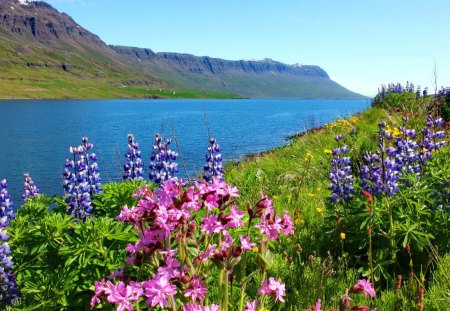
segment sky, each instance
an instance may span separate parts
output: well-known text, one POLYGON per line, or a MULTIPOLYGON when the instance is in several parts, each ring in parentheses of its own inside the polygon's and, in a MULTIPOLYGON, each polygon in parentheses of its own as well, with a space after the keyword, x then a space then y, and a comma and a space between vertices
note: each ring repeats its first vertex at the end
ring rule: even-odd
POLYGON ((369 96, 375 95, 380 85, 395 82, 410 82, 434 90, 434 81, 436 75, 438 87, 450 85, 450 41, 448 37, 450 29, 450 0, 407 1, 397 0, 189 0, 45 0, 57 9, 70 15, 79 24, 97 35, 108 44, 132 46, 149 48, 156 52, 175 52, 222 58, 231 60, 268 58, 289 64, 319 65, 328 73, 331 79, 351 90, 369 96))

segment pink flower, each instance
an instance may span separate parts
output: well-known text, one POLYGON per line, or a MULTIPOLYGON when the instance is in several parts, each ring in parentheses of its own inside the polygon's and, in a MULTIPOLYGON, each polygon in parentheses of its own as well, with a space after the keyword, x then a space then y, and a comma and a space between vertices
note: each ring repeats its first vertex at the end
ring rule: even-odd
POLYGON ((201 305, 198 305, 194 303, 192 304, 185 304, 183 308, 183 311, 203 311, 203 309, 201 305))
POLYGON ((219 201, 219 197, 215 195, 209 194, 204 202, 205 207, 210 211, 219 206, 218 201, 219 201))
POLYGON ((159 267, 157 272, 160 276, 164 276, 169 279, 175 278, 179 278, 180 277, 180 273, 179 269, 180 265, 179 261, 168 255, 164 263, 167 264, 163 267, 159 267))
POLYGON ((214 304, 210 305, 212 306, 206 306, 202 309, 205 311, 220 311, 220 309, 218 305, 214 304))
POLYGON ((220 246, 221 251, 225 251, 233 245, 234 241, 234 240, 231 236, 228 231, 224 230, 223 232, 223 236, 224 238, 220 246))
POLYGON ((132 311, 133 309, 131 302, 135 302, 139 300, 143 293, 141 289, 133 286, 127 285, 121 281, 114 285, 114 284, 108 281, 106 287, 104 291, 107 296, 107 301, 117 305, 117 310, 120 311, 129 310, 127 311, 132 311))
POLYGON ((265 219, 264 216, 261 223, 254 226, 256 228, 260 228, 261 230, 261 235, 266 235, 269 240, 276 240, 279 236, 280 232, 283 228, 281 224, 282 219, 277 216, 276 216, 274 221, 265 219))
POLYGON ((218 216, 216 215, 211 215, 211 216, 203 218, 201 227, 200 227, 202 232, 206 232, 209 234, 218 233, 223 229, 223 225, 218 221, 218 216))
POLYGON ((168 297, 173 296, 177 293, 176 286, 171 284, 168 278, 164 276, 155 275, 153 279, 149 281, 143 282, 144 295, 149 299, 145 302, 153 307, 159 304, 163 308, 167 307, 168 303, 168 297))
POLYGON ((271 296, 275 296, 275 301, 279 301, 284 302, 284 300, 283 296, 285 296, 285 284, 283 284, 279 278, 277 282, 273 277, 270 277, 268 282, 265 280, 262 281, 262 287, 258 291, 259 294, 266 294, 271 296))
POLYGON ((360 293, 364 292, 364 294, 366 298, 369 296, 372 298, 374 298, 376 294, 374 289, 373 289, 372 285, 369 281, 365 279, 361 279, 351 288, 349 292, 352 293, 360 293))
POLYGON ((199 257, 202 262, 205 262, 214 254, 217 244, 212 244, 207 250, 203 252, 200 252, 199 257))
POLYGON ((241 245, 241 249, 244 250, 252 250, 252 248, 257 244, 250 242, 250 236, 245 237, 239 236, 240 241, 241 245))
POLYGON ((197 302, 197 297, 202 303, 207 293, 207 289, 204 284, 205 283, 201 283, 202 277, 196 277, 195 274, 190 282, 189 288, 185 290, 185 292, 184 296, 187 297, 192 297, 193 302, 197 302))
POLYGON ((321 311, 321 299, 318 299, 316 303, 315 310, 316 311, 321 311))
POLYGON ((293 229, 294 225, 293 221, 291 219, 290 215, 289 215, 286 210, 285 213, 283 217, 282 218, 281 224, 283 233, 286 237, 287 236, 293 233, 293 229))
POLYGON ((240 211, 239 212, 239 207, 235 205, 233 205, 233 206, 230 213, 225 217, 228 221, 226 225, 224 226, 227 228, 234 228, 243 227, 244 225, 243 221, 241 220, 244 216, 244 212, 240 211))
POLYGON ((105 293, 105 280, 103 279, 99 282, 95 281, 94 283, 94 287, 95 293, 91 300, 90 304, 91 308, 93 308, 98 304, 100 303, 100 299, 97 297, 103 296, 105 293))
POLYGON ((246 304, 246 306, 243 311, 258 311, 258 302, 259 301, 255 300, 251 302, 247 301, 246 304))

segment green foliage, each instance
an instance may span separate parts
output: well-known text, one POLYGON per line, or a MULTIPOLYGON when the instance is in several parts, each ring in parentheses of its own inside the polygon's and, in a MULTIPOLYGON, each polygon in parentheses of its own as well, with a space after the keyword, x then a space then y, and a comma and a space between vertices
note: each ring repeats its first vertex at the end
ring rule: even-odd
POLYGON ((88 219, 85 223, 75 223, 71 216, 49 210, 49 205, 53 200, 40 196, 33 200, 29 200, 18 210, 16 219, 12 221, 9 230, 11 237, 10 243, 15 264, 14 271, 23 301, 13 308, 17 310, 88 310, 94 281, 120 268, 125 260, 125 253, 124 248, 126 243, 134 240, 135 236, 130 227, 107 217, 100 217, 88 219))
POLYGON ((416 93, 405 90, 401 93, 397 93, 387 92, 386 97, 382 100, 379 94, 374 98, 372 106, 375 107, 401 112, 410 116, 425 117, 429 113, 433 106, 433 99, 431 96, 425 97, 421 97, 417 98, 416 93))
POLYGON ((151 183, 144 181, 131 181, 127 180, 120 183, 113 182, 103 185, 103 193, 101 194, 95 195, 94 199, 93 204, 95 208, 94 212, 96 216, 106 216, 111 218, 115 218, 119 215, 120 211, 125 205, 129 207, 136 205, 137 200, 131 196, 136 193, 137 188, 142 188, 146 186, 151 187, 155 185, 151 183))
POLYGON ((425 305, 425 310, 442 311, 446 310, 450 310, 450 254, 446 254, 443 258, 439 259, 439 263, 438 268, 433 275, 433 277, 429 289, 426 294, 425 305))

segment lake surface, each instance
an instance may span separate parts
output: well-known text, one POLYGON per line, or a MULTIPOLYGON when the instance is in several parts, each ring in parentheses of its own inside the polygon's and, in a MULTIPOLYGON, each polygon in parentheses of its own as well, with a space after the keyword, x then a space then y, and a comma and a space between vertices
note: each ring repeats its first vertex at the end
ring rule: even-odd
MULTIPOLYGON (((263 151, 286 144, 286 136, 298 133, 312 127, 327 123, 338 117, 347 117, 368 107, 371 103, 366 100, 309 100, 287 99, 244 99, 240 100, 38 100, 12 100, 0 101, 0 177, 8 180, 9 190, 14 200, 16 209, 21 203, 23 172, 29 172, 41 192, 47 195, 63 194, 61 175, 66 157, 70 156, 69 147, 81 145, 81 137, 87 136, 94 145, 93 152, 97 153, 102 182, 121 180, 124 157, 127 147, 127 134, 132 132, 140 146, 148 179, 148 165, 155 133, 159 133, 172 138, 176 134, 179 145, 179 153, 186 163, 188 174, 193 175, 202 171, 208 140, 208 129, 212 136, 216 137, 225 160, 232 161, 239 160, 243 155, 263 151)), ((180 177, 185 176, 179 159, 180 177)), ((172 149, 177 149, 175 142, 172 149)))

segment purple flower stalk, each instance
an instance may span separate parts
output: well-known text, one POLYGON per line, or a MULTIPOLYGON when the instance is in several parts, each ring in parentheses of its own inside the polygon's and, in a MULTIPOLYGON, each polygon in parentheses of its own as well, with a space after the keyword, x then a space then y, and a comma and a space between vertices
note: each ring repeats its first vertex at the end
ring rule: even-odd
POLYGON ((342 203, 347 202, 350 198, 351 194, 354 192, 353 183, 354 177, 353 179, 352 171, 350 165, 350 158, 345 156, 348 152, 348 147, 344 145, 340 148, 339 143, 344 137, 342 134, 335 137, 335 138, 338 143, 338 147, 332 150, 332 154, 330 176, 330 184, 328 189, 332 191, 332 195, 328 198, 333 202, 338 202, 342 203))
POLYGON ((397 182, 398 178, 398 167, 393 158, 395 155, 395 150, 391 147, 386 147, 386 140, 391 140, 392 138, 391 134, 386 129, 386 122, 383 121, 379 123, 379 140, 377 153, 373 154, 368 153, 364 157, 365 165, 361 166, 360 175, 361 173, 361 180, 360 184, 363 190, 367 191, 374 195, 385 194, 392 196, 399 191, 397 182))
POLYGON ((23 200, 25 203, 29 197, 33 198, 37 196, 40 192, 38 188, 35 185, 32 179, 29 174, 30 173, 24 173, 24 186, 23 190, 24 192, 22 198, 23 196, 23 200))
POLYGON ((77 219, 85 220, 87 217, 92 216, 92 207, 91 203, 93 195, 102 192, 99 171, 97 163, 97 156, 93 153, 88 152, 93 148, 93 144, 88 143, 88 137, 83 137, 81 146, 68 148, 73 155, 73 160, 66 159, 65 166, 65 170, 63 174, 63 184, 65 195, 67 195, 66 202, 68 205, 67 213, 72 215, 77 219))
POLYGON ((126 160, 126 164, 124 166, 123 180, 143 180, 143 165, 141 151, 138 150, 138 143, 134 141, 134 137, 132 134, 128 134, 128 149, 125 155, 126 160))
POLYGON ((5 307, 6 305, 10 305, 18 299, 18 291, 12 268, 13 263, 10 248, 8 244, 9 236, 6 229, 11 219, 16 218, 13 209, 13 203, 7 190, 7 183, 5 179, 0 181, 0 256, 0 306, 5 307))
POLYGON ((203 177, 206 182, 212 182, 214 178, 217 178, 224 181, 223 175, 224 169, 222 162, 222 157, 220 153, 220 147, 216 142, 216 138, 210 138, 210 145, 207 150, 206 159, 206 163, 204 167, 205 172, 203 177))
POLYGON ((164 142, 163 138, 158 134, 156 134, 155 139, 155 143, 153 146, 153 151, 151 157, 151 162, 149 166, 150 170, 150 174, 149 175, 150 179, 156 183, 161 184, 165 181, 173 179, 176 172, 178 172, 177 163, 173 161, 175 161, 178 155, 177 153, 169 149, 169 145, 171 144, 171 139, 168 139, 164 142))

